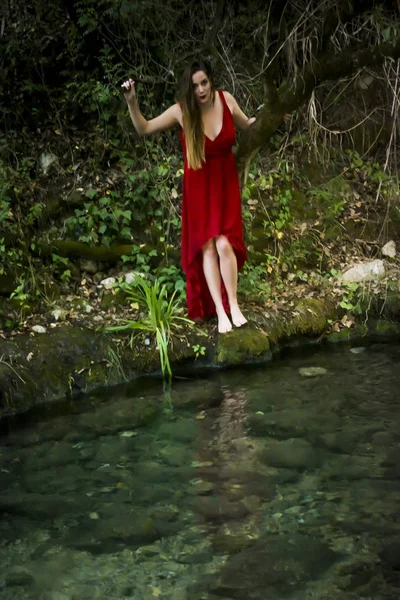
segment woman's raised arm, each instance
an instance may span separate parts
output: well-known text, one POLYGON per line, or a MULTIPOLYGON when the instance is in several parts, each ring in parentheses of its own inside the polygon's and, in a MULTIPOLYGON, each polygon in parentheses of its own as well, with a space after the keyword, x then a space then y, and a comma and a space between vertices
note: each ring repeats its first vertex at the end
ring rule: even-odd
POLYGON ((134 126, 139 135, 147 135, 154 134, 167 129, 171 128, 176 125, 181 123, 181 110, 178 104, 173 105, 158 116, 150 120, 146 120, 140 111, 137 101, 135 89, 135 83, 131 78, 123 83, 121 87, 124 87, 124 96, 128 105, 130 115, 134 126))

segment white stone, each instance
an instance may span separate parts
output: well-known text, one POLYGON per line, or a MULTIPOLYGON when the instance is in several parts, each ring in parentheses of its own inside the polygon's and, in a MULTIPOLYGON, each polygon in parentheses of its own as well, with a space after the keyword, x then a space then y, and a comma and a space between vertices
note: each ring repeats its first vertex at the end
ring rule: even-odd
POLYGON ((129 284, 133 283, 138 276, 138 273, 134 271, 130 272, 128 272, 124 274, 124 279, 127 284, 129 284))
POLYGON ((388 256, 386 257, 394 258, 396 255, 396 246, 395 241, 391 240, 384 245, 381 251, 383 256, 388 256))
POLYGON ((41 334, 46 333, 46 328, 40 325, 35 325, 32 327, 32 331, 36 333, 40 333, 41 334))
POLYGON ((42 153, 39 158, 39 161, 43 171, 46 175, 49 168, 52 164, 58 160, 58 158, 54 153, 48 152, 50 153, 42 153))
POLYGON ((109 290, 113 288, 116 283, 116 279, 113 277, 108 277, 100 282, 100 286, 104 287, 107 290, 109 290))
POLYGON ((342 275, 342 280, 350 282, 359 282, 372 281, 380 279, 385 276, 385 268, 383 263, 381 259, 377 259, 366 263, 362 263, 354 266, 349 269, 342 275))
POLYGON ((303 367, 299 368, 299 372, 301 376, 308 377, 315 377, 319 376, 324 375, 327 373, 327 369, 326 369, 322 367, 315 366, 312 366, 308 367, 303 367))
POLYGON ((55 309, 50 312, 51 315, 55 321, 63 320, 65 319, 66 311, 62 309, 58 308, 55 309))
POLYGON ((82 305, 82 309, 85 313, 89 314, 94 310, 92 306, 91 305, 87 303, 83 303, 82 305))

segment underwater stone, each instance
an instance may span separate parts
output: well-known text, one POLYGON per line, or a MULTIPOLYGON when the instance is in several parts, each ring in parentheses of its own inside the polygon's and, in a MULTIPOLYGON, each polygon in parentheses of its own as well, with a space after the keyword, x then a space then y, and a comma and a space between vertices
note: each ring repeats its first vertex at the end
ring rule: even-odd
POLYGON ((274 535, 255 542, 252 546, 231 557, 223 567, 216 582, 212 587, 212 591, 221 595, 232 596, 240 600, 254 600, 262 598, 275 598, 298 591, 307 581, 315 579, 332 565, 340 557, 325 544, 308 536, 296 535, 274 535))
POLYGON ((308 377, 313 377, 325 375, 327 373, 327 369, 326 369, 322 367, 315 366, 317 367, 303 367, 299 368, 299 372, 301 376, 308 377))
POLYGON ((6 577, 5 583, 7 587, 34 585, 35 581, 33 575, 26 569, 22 567, 15 567, 6 577))
POLYGON ((316 452, 316 450, 310 443, 302 439, 294 438, 278 442, 273 441, 265 448, 260 451, 260 457, 262 461, 270 466, 301 470, 306 469, 313 469, 319 466, 323 460, 323 451, 316 452))

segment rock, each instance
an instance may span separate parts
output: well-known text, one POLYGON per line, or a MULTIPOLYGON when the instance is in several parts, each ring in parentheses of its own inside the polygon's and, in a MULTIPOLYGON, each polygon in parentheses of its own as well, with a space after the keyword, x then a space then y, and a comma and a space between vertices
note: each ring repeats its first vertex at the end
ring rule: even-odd
POLYGON ((134 271, 130 272, 124 273, 124 279, 127 284, 130 284, 134 282, 137 278, 141 276, 138 272, 134 271))
POLYGON ((22 586, 30 586, 35 583, 33 575, 29 571, 23 567, 14 567, 11 571, 6 577, 5 584, 7 587, 22 586))
POLYGON ((379 553, 379 557, 384 564, 388 567, 394 570, 400 571, 400 538, 385 545, 379 553))
POLYGON ((271 358, 271 352, 268 338, 260 332, 254 329, 249 325, 235 329, 227 334, 218 336, 218 341, 216 355, 216 360, 217 364, 237 364, 253 362, 259 359, 271 358))
POLYGON ((175 440, 181 442, 191 442, 199 433, 199 427, 198 422, 188 418, 182 418, 175 421, 169 421, 162 424, 161 425, 158 431, 158 437, 161 439, 166 439, 175 440))
POLYGON ((40 325, 35 325, 32 327, 32 331, 36 333, 43 334, 47 332, 46 328, 40 325))
POLYGON ((211 551, 207 549, 195 551, 194 552, 184 553, 180 555, 177 559, 179 563, 186 564, 201 564, 212 563, 213 559, 213 556, 211 551))
POLYGON ((56 308, 50 312, 50 316, 52 317, 54 321, 64 321, 66 317, 67 311, 61 308, 56 308))
POLYGON ((262 598, 285 598, 294 591, 298 592, 308 581, 316 579, 334 563, 340 557, 326 545, 320 541, 304 535, 278 535, 267 537, 254 543, 251 547, 243 550, 230 558, 222 568, 215 584, 211 584, 212 591, 218 595, 230 597, 241 600, 258 600, 262 598))
POLYGON ((351 353, 355 354, 359 354, 363 353, 366 349, 366 347, 360 346, 358 347, 352 347, 350 350, 351 353))
POLYGON ((294 438, 278 442, 272 440, 265 449, 260 451, 260 457, 264 463, 270 466, 301 470, 308 469, 313 469, 319 466, 323 460, 323 451, 317 451, 308 441, 301 439, 294 438))
POLYGON ((88 259, 83 259, 81 258, 79 262, 80 270, 90 274, 95 274, 98 270, 98 264, 96 261, 88 259))
POLYGON ((77 297, 72 299, 71 304, 72 309, 76 312, 84 313, 89 314, 93 311, 93 308, 85 299, 77 297))
POLYGON ((357 431, 351 432, 342 431, 340 432, 335 432, 322 434, 320 437, 320 441, 325 447, 334 452, 342 453, 347 454, 352 454, 356 446, 358 439, 359 435, 357 431))
POLYGON ((103 287, 105 288, 103 289, 109 290, 113 288, 115 286, 116 282, 116 278, 112 277, 108 277, 108 278, 102 280, 99 285, 103 287))
POLYGON ((39 162, 42 169, 45 175, 46 175, 50 166, 58 160, 58 157, 53 153, 49 152, 47 153, 42 153, 39 158, 39 162))
POLYGON ((396 256, 396 247, 395 243, 392 239, 384 245, 381 250, 383 256, 386 256, 390 258, 395 258, 396 256))
POLYGON ((48 591, 42 596, 43 600, 72 600, 72 596, 65 594, 64 593, 52 590, 53 591, 48 591))
POLYGON ((191 486, 187 490, 190 495, 205 495, 211 492, 215 487, 213 483, 199 479, 191 482, 191 486))
POLYGON ((322 367, 315 366, 317 367, 303 367, 299 368, 299 372, 301 376, 308 377, 314 377, 324 375, 327 373, 327 369, 326 369, 322 367))
POLYGON ((191 503, 191 509, 200 514, 208 520, 215 522, 224 522, 228 520, 238 520, 246 517, 250 512, 242 502, 231 502, 222 497, 200 496, 191 503))
POLYGON ((364 263, 359 264, 352 267, 346 271, 342 275, 342 280, 349 282, 361 282, 372 281, 382 279, 385 275, 385 268, 383 263, 381 259, 376 259, 376 260, 364 263))

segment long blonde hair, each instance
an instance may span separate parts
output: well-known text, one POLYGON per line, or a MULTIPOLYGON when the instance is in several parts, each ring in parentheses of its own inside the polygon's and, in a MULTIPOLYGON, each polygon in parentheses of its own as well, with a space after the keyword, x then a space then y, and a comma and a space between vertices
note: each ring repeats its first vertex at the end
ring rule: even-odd
POLYGON ((215 102, 215 94, 214 83, 211 65, 205 60, 196 60, 186 67, 181 78, 178 100, 182 107, 183 121, 183 126, 186 144, 186 154, 188 166, 193 169, 200 169, 205 161, 205 136, 203 130, 201 112, 193 88, 192 76, 199 71, 203 71, 209 80, 211 88, 211 101, 215 102))

